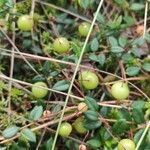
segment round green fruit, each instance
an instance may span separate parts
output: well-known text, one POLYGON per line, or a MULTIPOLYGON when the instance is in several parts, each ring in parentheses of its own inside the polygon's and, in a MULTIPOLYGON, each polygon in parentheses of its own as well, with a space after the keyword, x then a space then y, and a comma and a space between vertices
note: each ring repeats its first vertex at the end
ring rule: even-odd
POLYGON ((63 137, 68 137, 72 131, 72 126, 67 122, 63 122, 60 127, 59 131, 59 135, 63 137))
POLYGON ((122 100, 127 98, 129 95, 130 91, 127 83, 121 82, 123 81, 119 81, 115 83, 114 83, 111 88, 111 92, 112 96, 118 100, 122 100))
POLYGON ((32 17, 28 15, 24 15, 20 17, 19 18, 17 22, 18 28, 23 31, 29 31, 33 28, 34 22, 32 17))
POLYGON ((87 130, 84 126, 84 118, 82 117, 78 117, 80 118, 77 118, 73 124, 73 126, 78 133, 80 134, 84 134, 88 131, 87 130))
POLYGON ((135 150, 135 144, 132 140, 128 139, 122 139, 119 143, 117 149, 120 150, 135 150))
POLYGON ((47 88, 49 87, 43 82, 37 82, 33 84, 32 89, 32 95, 37 98, 43 98, 47 95, 48 91, 49 90, 38 87, 39 86, 47 88))
POLYGON ((67 53, 68 52, 70 48, 70 44, 68 40, 67 39, 63 37, 58 37, 60 38, 56 38, 54 41, 53 46, 54 51, 60 54, 65 53, 67 53))
POLYGON ((84 22, 80 24, 78 28, 78 29, 80 36, 86 37, 87 36, 90 29, 90 25, 91 27, 90 23, 84 22))
POLYGON ((99 82, 99 80, 98 76, 94 73, 90 71, 84 71, 80 73, 79 76, 78 81, 79 79, 80 84, 82 84, 84 88, 88 89, 89 90, 94 89, 98 86, 99 82))

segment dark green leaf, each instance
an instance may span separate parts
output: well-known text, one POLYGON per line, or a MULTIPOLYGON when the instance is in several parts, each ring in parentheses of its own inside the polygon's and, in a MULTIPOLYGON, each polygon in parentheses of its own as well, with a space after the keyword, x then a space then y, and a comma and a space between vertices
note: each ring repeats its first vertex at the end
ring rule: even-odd
POLYGON ((115 0, 115 2, 119 5, 123 7, 126 3, 126 0, 115 0))
POLYGON ((101 66, 103 66, 105 62, 106 58, 104 54, 100 54, 99 56, 98 54, 98 61, 101 66))
POLYGON ((113 125, 112 129, 115 134, 122 134, 127 130, 128 126, 126 119, 120 119, 113 125))
POLYGON ((21 135, 26 139, 29 141, 34 142, 36 142, 36 137, 35 133, 30 130, 31 129, 25 128, 21 131, 21 135))
POLYGON ((105 24, 105 20, 106 21, 104 16, 103 16, 100 12, 97 17, 97 21, 100 23, 105 24))
POLYGON ((125 50, 121 47, 117 46, 113 46, 111 49, 111 52, 116 53, 120 53, 124 51, 125 50))
POLYGON ((132 106, 133 109, 143 109, 145 106, 145 101, 141 100, 137 100, 139 101, 134 101, 131 106, 132 106))
POLYGON ((144 63, 143 65, 143 69, 148 72, 150 72, 150 63, 144 63))
POLYGON ((99 47, 99 43, 97 39, 98 38, 94 38, 91 43, 91 50, 93 51, 97 51, 99 47))
POLYGON ((133 17, 131 16, 126 16, 122 19, 126 22, 127 26, 131 26, 134 25, 135 22, 133 17))
POLYGON ((31 80, 34 82, 41 81, 45 81, 45 77, 41 75, 37 75, 31 80))
POLYGON ((89 55, 89 58, 93 61, 98 62, 98 58, 97 55, 96 55, 92 53, 92 54, 89 55))
POLYGON ((134 119, 136 123, 143 123, 144 121, 144 114, 143 110, 145 106, 145 102, 143 101, 136 101, 134 102, 133 102, 131 106, 132 108, 132 113, 133 119, 134 119))
POLYGON ((109 38, 109 42, 112 47, 117 47, 118 45, 117 39, 112 36, 110 37, 109 38))
POLYGON ((31 47, 32 45, 32 41, 28 39, 24 39, 23 42, 23 47, 27 49, 31 47))
POLYGON ((36 121, 37 119, 38 121, 39 117, 40 119, 43 113, 43 107, 41 106, 35 106, 32 111, 31 111, 29 115, 29 119, 36 121))
POLYGON ((125 47, 127 43, 127 38, 122 36, 120 37, 119 38, 119 42, 120 46, 125 47))
POLYGON ((85 9, 87 9, 88 8, 90 4, 90 0, 80 0, 80 4, 82 8, 83 7, 85 9))
POLYGON ((120 111, 122 116, 122 119, 126 119, 128 121, 132 121, 132 118, 130 113, 125 109, 121 109, 120 111))
POLYGON ((122 16, 117 17, 117 16, 116 14, 115 20, 111 21, 108 22, 108 26, 110 26, 110 28, 115 29, 117 29, 121 27, 122 17, 122 16))
POLYGON ((135 122, 139 124, 144 122, 144 114, 142 110, 137 109, 133 109, 132 112, 133 120, 134 118, 135 122))
POLYGON ((99 132, 101 140, 104 141, 108 140, 111 136, 109 132, 108 132, 106 128, 100 128, 99 132))
POLYGON ((123 54, 122 58, 125 63, 127 63, 132 62, 132 61, 134 58, 131 54, 127 53, 125 54, 123 54))
POLYGON ((65 80, 60 80, 62 81, 59 81, 54 85, 52 89, 60 91, 66 91, 69 87, 69 82, 65 80))
POLYGON ((144 4, 136 3, 132 3, 130 7, 130 9, 136 11, 143 10, 144 8, 144 4))
POLYGON ((97 121, 98 119, 98 113, 94 111, 90 110, 89 110, 84 113, 84 114, 87 119, 93 121, 97 121))
POLYGON ((106 107, 102 107, 100 111, 101 115, 104 115, 102 116, 107 117, 108 114, 110 114, 110 108, 106 107))
POLYGON ((52 147, 53 142, 53 138, 51 138, 46 142, 45 147, 46 145, 46 150, 50 150, 52 147))
POLYGON ((93 98, 89 97, 85 97, 85 102, 90 110, 97 111, 99 110, 99 106, 95 100, 93 98))
POLYGON ((135 47, 136 48, 132 48, 131 51, 136 57, 141 57, 140 49, 135 47))
POLYGON ((35 45, 34 45, 30 48, 34 54, 42 54, 42 52, 41 48, 35 45))
POLYGON ((146 41, 150 43, 150 33, 146 33, 145 36, 146 41))
POLYGON ((140 130, 139 131, 135 133, 134 138, 134 142, 137 144, 140 139, 142 135, 144 130, 142 129, 140 130))
POLYGON ((126 70, 126 74, 130 76, 134 76, 138 74, 139 74, 140 68, 141 67, 128 67, 126 70))
POLYGON ((134 39, 135 40, 131 43, 134 45, 142 46, 145 42, 145 39, 141 37, 140 38, 134 39))
POLYGON ((76 55, 77 56, 79 57, 81 52, 81 47, 79 47, 76 43, 72 42, 71 45, 71 46, 73 50, 73 51, 76 55))
POLYGON ((86 128, 90 130, 96 129, 100 127, 101 126, 101 122, 99 121, 95 121, 85 120, 84 124, 85 128, 86 128))
POLYGON ((95 148, 100 148, 101 144, 100 140, 95 138, 94 138, 92 139, 91 139, 86 142, 90 147, 95 148))
POLYGON ((18 127, 14 125, 11 126, 6 128, 2 133, 3 137, 6 138, 10 138, 16 135, 16 134, 19 130, 19 127, 18 127))

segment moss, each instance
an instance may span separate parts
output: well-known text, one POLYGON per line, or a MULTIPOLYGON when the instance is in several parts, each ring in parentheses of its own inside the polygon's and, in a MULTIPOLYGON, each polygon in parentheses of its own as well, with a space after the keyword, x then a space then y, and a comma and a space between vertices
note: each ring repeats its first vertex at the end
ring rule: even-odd
POLYGON ((1 0, 0 3, 0 7, 1 9, 4 5, 5 4, 5 0, 1 0))
POLYGON ((25 14, 29 13, 29 12, 31 8, 32 0, 25 0, 27 1, 19 2, 16 4, 17 12, 25 14))
POLYGON ((146 80, 142 81, 141 80, 142 88, 146 95, 147 94, 149 97, 150 95, 150 88, 149 84, 150 86, 150 81, 146 80))

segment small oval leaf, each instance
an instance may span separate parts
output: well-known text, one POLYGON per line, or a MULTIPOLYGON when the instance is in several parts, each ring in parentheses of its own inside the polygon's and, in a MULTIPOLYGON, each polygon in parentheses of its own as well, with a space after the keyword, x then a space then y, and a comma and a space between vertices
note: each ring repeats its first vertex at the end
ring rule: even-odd
POLYGON ((99 47, 99 43, 97 39, 98 38, 94 38, 91 43, 91 50, 93 51, 97 51, 99 47))
POLYGON ((19 129, 20 128, 14 125, 11 126, 6 128, 2 133, 3 137, 6 138, 10 138, 14 136, 15 134, 16 136, 16 132, 17 133, 19 129))
POLYGON ((117 46, 113 46, 111 49, 111 52, 116 53, 120 53, 124 51, 125 50, 121 47, 117 46))
POLYGON ((21 133, 22 136, 29 141, 34 142, 36 142, 36 137, 35 133, 30 130, 31 129, 25 128, 24 128, 21 133))
POLYGON ((35 106, 31 112, 30 111, 29 119, 36 121, 37 120, 40 118, 41 118, 43 111, 43 107, 41 106, 35 106))
POLYGON ((132 66, 134 67, 128 67, 126 70, 126 74, 130 76, 134 76, 138 74, 140 71, 140 67, 136 67, 132 66))
POLYGON ((89 110, 84 113, 84 114, 87 119, 93 121, 97 121, 98 119, 98 113, 95 111, 89 110))
POLYGON ((63 81, 58 81, 53 87, 54 90, 62 91, 66 91, 69 87, 69 82, 65 80, 61 80, 63 81))
POLYGON ((148 72, 150 72, 150 63, 144 63, 143 65, 143 69, 148 72))

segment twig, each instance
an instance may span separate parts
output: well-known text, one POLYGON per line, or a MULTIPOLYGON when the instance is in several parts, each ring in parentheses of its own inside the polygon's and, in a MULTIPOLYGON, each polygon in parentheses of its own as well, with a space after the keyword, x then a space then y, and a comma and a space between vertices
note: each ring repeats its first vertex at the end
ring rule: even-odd
MULTIPOLYGON (((146 134, 149 129, 150 125, 150 120, 147 124, 147 125, 139 141, 138 142, 135 150, 138 150, 146 134)), ((146 31, 147 21, 148 7, 148 1, 146 1, 145 10, 144 23, 144 27, 143 38, 145 38, 146 31)))
MULTIPOLYGON (((34 131, 39 130, 43 128, 47 127, 51 125, 53 125, 59 122, 59 119, 55 120, 53 120, 43 124, 31 129, 31 131, 34 131)), ((20 133, 17 134, 17 135, 9 139, 4 140, 0 142, 0 144, 3 144, 11 141, 16 139, 20 137, 20 133)), ((65 116, 63 119, 64 121, 65 119, 65 121, 73 118, 81 114, 82 113, 73 113, 73 114, 65 116)))
POLYGON ((46 132, 46 128, 44 128, 44 130, 39 141, 37 145, 36 150, 39 150, 39 148, 43 139, 44 136, 46 132))
MULTIPOLYGON (((26 53, 22 53, 20 51, 19 54, 27 57, 32 58, 36 60, 36 59, 45 60, 49 61, 56 62, 68 65, 75 66, 77 65, 75 64, 70 62, 62 61, 64 60, 59 60, 52 58, 44 57, 30 54, 26 53)), ((83 65, 80 65, 81 68, 83 68, 95 71, 106 74, 113 76, 121 80, 125 80, 123 78, 115 74, 105 71, 101 70, 91 67, 83 65)), ((140 89, 135 85, 132 83, 128 81, 127 82, 140 92, 144 97, 145 95, 145 99, 146 97, 148 101, 150 98, 148 95, 147 95, 140 89)), ((2 48, 0 48, 2 50, 10 52, 9 51, 9 50, 2 48)), ((149 79, 149 75, 148 77, 145 78, 148 79, 149 79)), ((18 52, 14 52, 17 54, 18 52)))
POLYGON ((138 150, 146 134, 150 127, 150 120, 147 124, 147 125, 139 141, 138 142, 135 150, 138 150))
MULTIPOLYGON (((8 89, 8 95, 7 99, 8 103, 8 114, 10 118, 11 106, 11 94, 12 86, 12 82, 13 81, 9 80, 8 89)), ((14 47, 12 47, 11 57, 10 72, 10 76, 9 74, 10 78, 13 78, 14 62, 14 57, 15 59, 14 54, 14 47)), ((15 22, 12 22, 13 34, 12 38, 12 42, 15 43, 15 22)))
POLYGON ((147 21, 148 9, 148 4, 147 0, 145 6, 145 10, 144 23, 144 27, 143 38, 145 38, 146 31, 147 27, 147 21))
POLYGON ((20 55, 23 59, 29 66, 37 75, 40 75, 33 67, 28 61, 20 52, 19 50, 13 42, 8 36, 2 28, 0 26, 0 30, 10 43, 13 47, 20 55))
MULTIPOLYGON (((76 66, 76 64, 70 62, 62 61, 64 60, 59 60, 52 58, 44 57, 30 54, 26 53, 20 53, 21 55, 26 56, 30 58, 43 60, 47 60, 60 63, 73 66, 76 66)), ((82 68, 83 68, 95 71, 106 74, 113 76, 121 80, 125 80, 123 78, 115 74, 105 71, 97 69, 92 67, 81 65, 79 66, 82 68)), ((150 97, 147 95, 140 89, 135 85, 128 81, 127 82, 140 92, 143 96, 146 96, 144 97, 148 99, 146 100, 150 100, 150 97)), ((1 48, 0 49, 6 51, 10 51, 2 48, 1 48)), ((149 78, 148 76, 147 80, 149 78)), ((16 51, 15 53, 17 53, 16 51)))
MULTIPOLYGON (((18 83, 32 87, 33 85, 33 84, 23 81, 8 77, 1 74, 0 73, 0 78, 1 78, 8 80, 12 80, 10 81, 18 83)), ((49 91, 64 95, 66 96, 67 94, 66 93, 55 90, 48 88, 40 86, 35 86, 42 89, 45 89, 49 91)), ((75 96, 71 94, 70 93, 70 97, 83 101, 85 99, 77 96, 75 96)))
POLYGON ((85 21, 91 23, 92 21, 88 19, 87 18, 72 12, 68 10, 62 8, 50 3, 44 2, 39 0, 35 0, 36 2, 47 6, 51 7, 55 9, 66 13, 80 19, 85 21))

